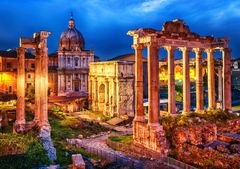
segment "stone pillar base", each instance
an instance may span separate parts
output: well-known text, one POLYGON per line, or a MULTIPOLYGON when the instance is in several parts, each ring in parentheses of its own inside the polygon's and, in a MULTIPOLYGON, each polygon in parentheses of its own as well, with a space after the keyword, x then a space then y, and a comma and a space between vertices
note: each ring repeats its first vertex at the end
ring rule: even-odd
POLYGON ((166 157, 168 153, 168 149, 167 140, 165 136, 165 133, 162 126, 160 125, 155 125, 149 126, 148 124, 141 122, 134 121, 133 124, 133 130, 134 140, 134 144, 143 146, 144 147, 154 152, 155 156, 158 154, 158 157, 162 158, 166 157))
POLYGON ((16 121, 13 127, 13 133, 21 133, 25 132, 25 123, 18 123, 16 121))

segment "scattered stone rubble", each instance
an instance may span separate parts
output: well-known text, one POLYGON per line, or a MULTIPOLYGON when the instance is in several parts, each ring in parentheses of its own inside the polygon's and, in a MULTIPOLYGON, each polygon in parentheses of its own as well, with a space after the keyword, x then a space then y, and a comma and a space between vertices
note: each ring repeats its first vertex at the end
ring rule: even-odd
MULTIPOLYGON (((190 164, 194 164, 206 168, 212 167, 215 168, 227 168, 238 169, 240 165, 240 135, 236 133, 222 133, 222 131, 229 131, 227 130, 221 130, 220 134, 217 131, 217 126, 214 124, 205 124, 207 125, 202 125, 186 127, 182 127, 176 128, 173 132, 173 138, 172 142, 176 150, 176 154, 178 159, 185 162, 190 164)), ((240 120, 232 120, 227 122, 226 129, 230 128, 232 131, 239 132, 240 126, 240 120)))
POLYGON ((46 150, 48 157, 51 161, 53 161, 57 159, 56 153, 56 149, 54 148, 51 138, 50 131, 49 129, 45 129, 43 127, 40 131, 40 132, 39 136, 45 150, 46 150))
POLYGON ((85 163, 83 159, 81 154, 73 154, 72 157, 72 161, 73 163, 72 168, 75 169, 85 169, 85 163))

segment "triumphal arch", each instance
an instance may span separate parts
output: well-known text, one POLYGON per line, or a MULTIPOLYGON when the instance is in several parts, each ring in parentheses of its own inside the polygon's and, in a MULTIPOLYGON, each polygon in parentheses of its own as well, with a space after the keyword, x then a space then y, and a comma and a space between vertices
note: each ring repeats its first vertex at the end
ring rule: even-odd
POLYGON ((201 112, 204 108, 203 87, 202 64, 202 52, 207 52, 208 96, 208 109, 214 109, 216 105, 215 98, 214 62, 214 52, 216 49, 220 49, 222 53, 223 65, 223 108, 226 110, 231 111, 231 78, 230 55, 231 50, 228 47, 228 40, 225 38, 217 38, 210 36, 201 36, 190 31, 189 27, 185 25, 183 20, 175 20, 173 21, 169 21, 164 24, 162 30, 157 30, 146 28, 142 28, 129 31, 128 34, 133 37, 133 44, 132 46, 135 50, 135 106, 134 133, 134 141, 152 150, 159 152, 163 155, 165 155, 166 141, 164 138, 164 133, 162 127, 159 123, 159 75, 159 57, 158 53, 159 48, 163 48, 167 50, 168 74, 168 110, 170 114, 174 114, 176 110, 174 62, 174 50, 178 49, 182 52, 183 62, 183 112, 186 113, 190 112, 190 89, 189 66, 189 52, 194 51, 196 58, 196 110, 201 112), (143 108, 143 75, 142 52, 144 48, 147 48, 148 58, 148 99, 149 103, 148 112, 148 122, 146 125, 143 108))
POLYGON ((25 113, 25 50, 28 48, 36 50, 35 67, 35 111, 34 124, 41 128, 49 129, 50 127, 48 120, 48 56, 47 39, 51 32, 42 31, 37 33, 34 33, 33 38, 20 38, 20 47, 17 49, 18 59, 17 82, 17 98, 16 113, 15 132, 21 132, 25 130, 27 125, 26 126, 25 113))

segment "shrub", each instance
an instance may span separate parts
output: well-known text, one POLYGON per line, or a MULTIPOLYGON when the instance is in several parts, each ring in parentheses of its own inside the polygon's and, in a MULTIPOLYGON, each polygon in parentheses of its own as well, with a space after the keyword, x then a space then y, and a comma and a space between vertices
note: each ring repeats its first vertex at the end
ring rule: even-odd
POLYGON ((125 135, 121 136, 110 136, 109 139, 114 142, 118 142, 126 144, 132 144, 133 142, 133 136, 131 135, 125 135))
POLYGON ((15 169, 17 168, 21 169, 38 167, 44 165, 49 165, 51 161, 49 161, 46 153, 39 139, 37 138, 36 133, 32 132, 28 133, 30 134, 14 134, 10 133, 4 134, 0 134, 0 164, 1 168, 11 169, 15 169))

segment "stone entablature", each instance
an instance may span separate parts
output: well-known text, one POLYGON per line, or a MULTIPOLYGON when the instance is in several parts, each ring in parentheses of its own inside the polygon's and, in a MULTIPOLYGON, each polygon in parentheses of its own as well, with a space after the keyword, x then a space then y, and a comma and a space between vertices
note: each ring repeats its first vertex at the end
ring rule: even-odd
POLYGON ((89 77, 89 98, 91 106, 94 111, 99 111, 104 112, 104 114, 112 117, 115 116, 127 115, 132 116, 134 115, 134 110, 133 106, 134 100, 134 81, 133 66, 133 62, 119 61, 110 61, 106 62, 96 62, 90 64, 89 77))

